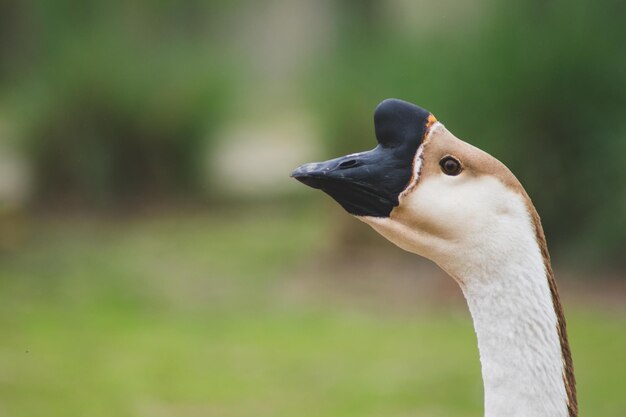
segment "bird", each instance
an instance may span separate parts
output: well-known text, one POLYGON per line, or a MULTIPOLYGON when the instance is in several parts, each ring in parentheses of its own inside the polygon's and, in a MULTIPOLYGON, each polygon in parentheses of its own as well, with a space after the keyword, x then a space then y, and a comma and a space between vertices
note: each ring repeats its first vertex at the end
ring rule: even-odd
POLYGON ((411 103, 398 99, 385 99, 374 110, 374 127, 377 145, 374 149, 325 161, 303 164, 290 175, 305 185, 326 192, 350 214, 372 227, 378 233, 402 249, 433 261, 459 284, 469 308, 477 339, 484 390, 484 416, 489 417, 578 417, 575 378, 565 319, 540 218, 526 191, 511 171, 496 158, 453 135, 431 112, 411 103))

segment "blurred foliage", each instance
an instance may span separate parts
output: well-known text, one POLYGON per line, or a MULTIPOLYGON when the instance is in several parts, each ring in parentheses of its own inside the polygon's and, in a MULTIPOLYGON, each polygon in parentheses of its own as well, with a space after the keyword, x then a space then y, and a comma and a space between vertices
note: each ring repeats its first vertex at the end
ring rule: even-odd
POLYGON ((4 66, 1 78, 9 92, 6 101, 19 125, 23 143, 35 169, 36 198, 44 201, 69 199, 88 204, 105 204, 151 196, 182 196, 199 191, 199 178, 205 162, 202 157, 210 143, 215 126, 224 118, 232 79, 228 63, 211 53, 219 47, 205 28, 211 9, 200 2, 171 3, 165 2, 135 2, 123 5, 100 2, 78 2, 37 1, 9 3, 8 10, 0 15, 13 32, 8 38, 18 43, 3 48, 3 62, 17 61, 4 66))
POLYGON ((431 110, 453 133, 499 158, 515 173, 526 188, 542 216, 547 235, 560 248, 566 248, 573 258, 623 264, 626 244, 626 180, 620 155, 626 154, 626 50, 625 2, 580 0, 574 2, 534 0, 514 3, 473 2, 483 8, 480 19, 468 16, 459 22, 447 17, 456 5, 446 3, 430 6, 423 19, 437 19, 433 30, 404 34, 394 29, 395 22, 372 17, 371 7, 352 9, 343 18, 359 24, 346 25, 343 38, 334 51, 310 77, 308 83, 316 107, 323 115, 328 146, 337 154, 373 147, 372 111, 376 103, 387 97, 396 97, 417 103, 431 110))
POLYGON ((172 2, 143 0, 130 2, 26 0, 0 3, 0 109, 16 127, 19 143, 34 170, 34 200, 44 206, 57 200, 108 206, 147 197, 164 199, 195 198, 210 190, 201 189, 218 127, 228 121, 245 119, 249 109, 296 108, 303 102, 321 124, 329 154, 348 152, 373 146, 372 110, 379 100, 396 96, 427 107, 456 134, 491 153, 508 165, 529 191, 542 216, 549 240, 576 260, 623 266, 626 235, 626 180, 619 155, 626 154, 626 105, 625 2, 616 0, 532 0, 511 4, 487 0, 464 2, 375 2, 371 0, 333 0, 318 6, 328 13, 318 32, 298 37, 303 45, 276 39, 299 29, 297 6, 277 0, 253 5, 245 2, 203 1, 172 2), (290 51, 307 65, 287 65, 296 75, 280 67, 290 51), (305 36, 326 39, 324 47, 308 47, 305 36), (285 50, 283 54, 272 54, 273 40, 285 50), (278 31, 271 25, 284 24, 278 31))

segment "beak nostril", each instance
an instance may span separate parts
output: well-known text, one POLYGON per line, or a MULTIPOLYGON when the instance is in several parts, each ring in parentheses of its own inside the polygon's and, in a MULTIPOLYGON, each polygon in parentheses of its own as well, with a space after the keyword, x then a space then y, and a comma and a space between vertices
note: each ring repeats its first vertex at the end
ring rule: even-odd
POLYGON ((359 163, 357 160, 353 159, 351 160, 345 161, 339 164, 339 169, 344 169, 354 167, 359 165, 359 163))

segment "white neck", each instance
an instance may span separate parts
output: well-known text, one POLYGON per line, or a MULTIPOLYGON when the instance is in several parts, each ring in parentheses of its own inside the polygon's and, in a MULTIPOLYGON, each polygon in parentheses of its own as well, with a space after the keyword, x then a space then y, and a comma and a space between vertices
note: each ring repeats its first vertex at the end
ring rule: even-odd
POLYGON ((549 280, 546 261, 539 245, 541 231, 538 218, 533 220, 530 203, 523 195, 506 187, 502 182, 488 176, 463 178, 452 185, 449 177, 441 175, 429 178, 404 197, 399 208, 388 218, 360 218, 388 239, 404 249, 431 259, 451 275, 460 285, 468 303, 477 335, 485 390, 485 417, 568 417, 568 394, 565 383, 564 358, 568 346, 561 346, 561 329, 549 280))
POLYGON ((485 417, 568 417, 567 398, 564 380, 564 367, 559 335, 557 329, 558 323, 542 256, 534 239, 516 239, 515 250, 505 250, 507 256, 499 262, 492 259, 488 267, 472 268, 466 265, 462 274, 457 276, 468 304, 473 319, 478 341, 484 383, 485 417))

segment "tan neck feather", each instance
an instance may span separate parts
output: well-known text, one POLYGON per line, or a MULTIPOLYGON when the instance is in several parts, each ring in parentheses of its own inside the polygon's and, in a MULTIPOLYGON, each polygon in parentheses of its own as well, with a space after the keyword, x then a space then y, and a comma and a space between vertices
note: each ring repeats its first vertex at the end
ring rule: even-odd
POLYGON ((566 322, 551 264, 550 256, 548 250, 545 235, 542 227, 540 218, 529 197, 524 192, 528 206, 535 228, 537 242, 540 248, 544 263, 547 277, 558 324, 557 331, 559 336, 564 367, 564 375, 563 375, 568 401, 568 411, 569 417, 578 417, 578 408, 576 392, 576 382, 574 373, 573 362, 567 334, 566 322))

